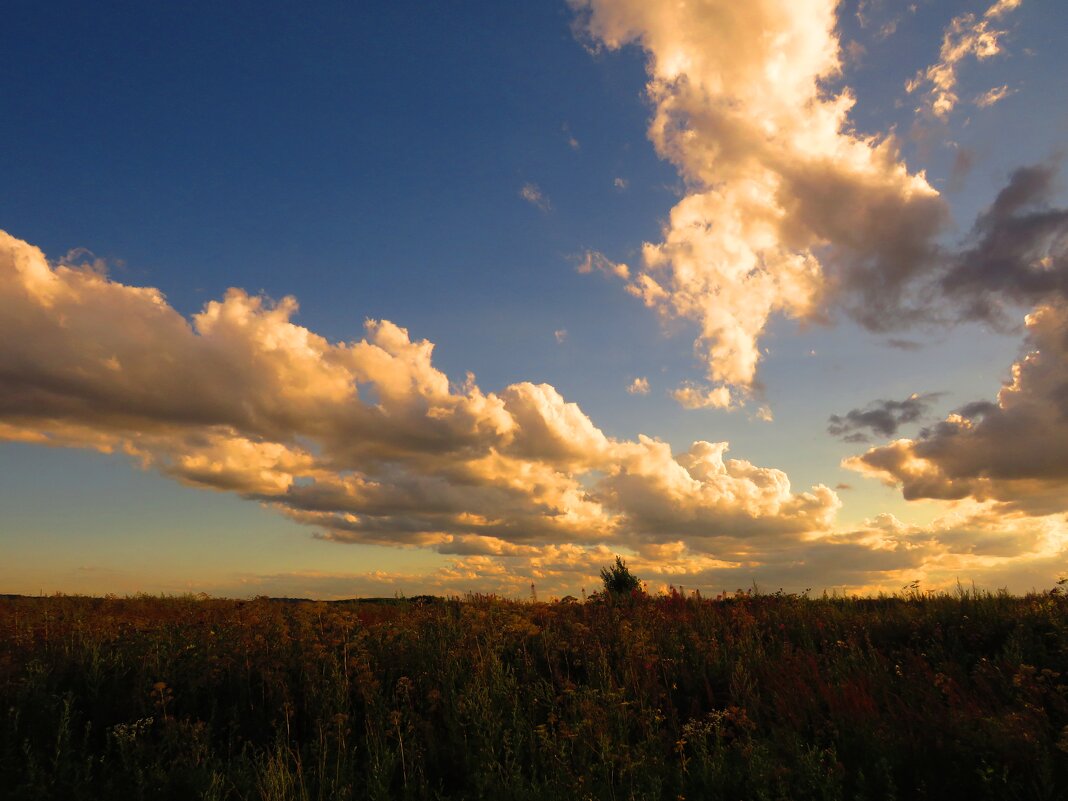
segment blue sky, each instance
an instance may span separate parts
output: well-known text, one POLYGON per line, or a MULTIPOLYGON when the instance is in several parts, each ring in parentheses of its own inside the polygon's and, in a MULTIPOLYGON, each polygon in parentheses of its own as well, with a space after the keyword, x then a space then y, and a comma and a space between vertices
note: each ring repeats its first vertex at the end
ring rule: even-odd
MULTIPOLYGON (((995 423, 968 417, 966 455, 936 423, 972 400, 994 401, 1014 362, 1046 341, 1039 324, 1023 329, 1024 314, 1045 308, 1059 321, 1059 289, 1017 289, 990 276, 1060 267, 1065 245, 1059 165, 1068 124, 1062 48, 1065 12, 1054 3, 810 3, 811 9, 765 1, 731 17, 720 2, 697 3, 684 15, 666 3, 596 2, 517 4, 187 4, 170 9, 133 4, 12 3, 0 36, 0 221, 12 266, 22 252, 107 273, 112 286, 158 288, 171 311, 188 319, 235 287, 270 299, 297 298, 291 322, 324 338, 323 363, 343 358, 329 346, 362 339, 365 319, 390 321, 434 345, 433 360, 459 399, 468 370, 482 393, 502 396, 516 431, 559 424, 562 439, 585 442, 566 401, 612 442, 595 460, 540 452, 512 430, 487 448, 512 460, 497 472, 453 475, 474 444, 439 462, 392 441, 342 462, 351 428, 247 428, 199 409, 203 397, 226 385, 237 408, 286 405, 204 370, 164 415, 129 389, 154 381, 126 365, 142 358, 134 295, 114 306, 84 290, 84 331, 73 331, 54 304, 31 316, 26 295, 11 294, 0 375, 0 582, 4 591, 345 595, 491 590, 517 594, 532 581, 559 595, 587 585, 611 553, 626 553, 653 585, 839 587, 861 591, 964 579, 1022 589, 1056 580, 1065 531, 1057 501, 1068 467, 1056 453, 1026 469, 999 462, 995 423), (1044 165, 1053 189, 1032 203, 1054 219, 1020 264, 1002 263, 963 290, 933 289, 924 280, 982 260, 968 251, 968 232, 1021 166, 1044 165), (376 521, 346 535, 291 496, 295 487, 355 477, 372 478, 383 493, 444 482, 455 509, 448 521, 350 498, 328 511, 376 521), (312 456, 332 477, 289 468, 279 496, 219 476, 235 464, 196 439, 225 434, 221 448, 270 444, 312 456), (727 485, 686 465, 688 490, 664 486, 639 435, 662 439, 677 460, 697 441, 723 442, 752 468, 726 468, 727 485), (773 232, 747 234, 763 289, 710 267, 735 245, 715 240, 740 202, 747 222, 768 210, 745 194, 752 186, 775 188, 773 232), (912 236, 931 254, 902 285, 922 301, 913 309, 882 307, 887 292, 864 293, 902 268, 896 245, 912 236), (827 433, 829 416, 915 409, 891 434, 860 425, 851 443, 827 433), (125 379, 83 386, 87 337, 112 338, 125 379), (588 495, 572 508, 520 487, 535 467, 588 495), (735 133, 772 120, 813 130, 804 141, 783 127, 759 146, 735 133), (855 102, 828 134, 814 116, 847 88, 855 102), (796 254, 807 254, 819 271, 802 289, 786 282, 796 254), (675 205, 694 208, 711 240, 672 222, 675 205), (948 64, 955 100, 947 112, 932 104, 948 64), (896 244, 875 244, 881 219, 904 219, 896 244), (559 398, 511 393, 510 385, 554 387, 559 398), (923 195, 946 222, 923 231, 923 195), (748 341, 761 356, 753 373, 738 364, 748 341), (673 394, 688 386, 706 408, 685 408, 673 394), (742 349, 717 358, 716 345, 739 335, 742 349), (790 485, 773 498, 761 489, 784 473, 790 485), (639 275, 655 279, 664 296, 642 295, 639 275), (662 111, 674 121, 659 137, 649 126, 662 111), (819 484, 835 497, 803 500, 819 484), (562 509, 585 521, 561 528, 562 509), (856 229, 836 222, 860 208, 856 229), (186 467, 214 463, 213 479, 186 467), (835 212, 835 192, 857 199, 835 212), (903 408, 912 394, 942 393, 903 408), (1004 306, 997 319, 975 309, 1004 306), (531 423, 520 402, 540 410, 531 423)), ((1002 448, 1042 440, 1060 417, 1031 410, 1002 448)), ((1041 363, 1015 396, 1049 402, 1060 366, 1041 363)), ((373 404, 384 384, 356 369, 362 403, 373 404)), ((421 396, 400 403, 433 428, 433 404, 421 396)), ((187 358, 161 334, 153 348, 162 362, 187 358)), ((289 396, 290 384, 248 388, 289 396)))

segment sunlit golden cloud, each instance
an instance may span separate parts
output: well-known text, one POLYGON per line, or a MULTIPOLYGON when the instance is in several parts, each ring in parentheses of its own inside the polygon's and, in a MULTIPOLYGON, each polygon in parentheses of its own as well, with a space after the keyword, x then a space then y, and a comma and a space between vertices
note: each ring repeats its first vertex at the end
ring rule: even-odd
POLYGON ((830 295, 857 294, 856 316, 876 328, 898 303, 907 283, 934 255, 933 241, 947 218, 943 202, 922 174, 910 173, 899 156, 893 137, 862 137, 852 129, 848 117, 854 101, 848 89, 828 92, 825 81, 841 71, 834 0, 680 3, 642 0, 572 0, 586 35, 599 46, 615 49, 632 43, 645 50, 653 114, 648 133, 658 153, 675 165, 686 184, 686 196, 673 208, 661 241, 644 245, 641 271, 616 273, 643 302, 663 314, 693 319, 700 327, 697 349, 706 366, 710 387, 682 386, 675 396, 683 405, 724 407, 744 403, 751 392, 761 356, 758 342, 772 314, 815 319, 825 314, 830 295))
MULTIPOLYGON (((925 589, 952 589, 963 576, 983 587, 1013 586, 1018 591, 1049 585, 1062 570, 1068 529, 1060 518, 1002 515, 976 504, 942 515, 928 526, 907 525, 889 514, 880 514, 855 529, 785 542, 727 559, 689 549, 682 540, 648 544, 625 553, 629 568, 654 592, 674 587, 716 592, 757 588, 869 593, 898 591, 916 581, 925 589)), ((308 571, 240 577, 240 583, 225 586, 226 593, 344 597, 423 592, 458 595, 473 591, 494 592, 513 597, 529 597, 532 590, 541 600, 600 589, 599 571, 620 551, 604 545, 515 546, 502 543, 490 548, 458 539, 442 551, 452 556, 446 566, 426 572, 312 573, 308 571)))
POLYGON ((412 340, 406 330, 388 321, 368 321, 363 339, 332 343, 291 321, 298 308, 293 297, 274 302, 233 289, 188 320, 171 308, 159 291, 116 283, 97 269, 50 265, 37 248, 3 233, 0 237, 0 436, 12 440, 125 452, 144 465, 190 485, 231 492, 263 502, 335 540, 446 548, 481 538, 491 551, 506 544, 615 543, 632 546, 684 536, 695 549, 737 551, 749 537, 792 537, 831 526, 839 503, 833 492, 822 485, 798 494, 782 471, 724 457, 726 443, 697 442, 681 455, 656 438, 609 439, 580 408, 547 384, 516 383, 497 393, 483 391, 471 375, 457 385, 432 364, 432 343, 412 340))

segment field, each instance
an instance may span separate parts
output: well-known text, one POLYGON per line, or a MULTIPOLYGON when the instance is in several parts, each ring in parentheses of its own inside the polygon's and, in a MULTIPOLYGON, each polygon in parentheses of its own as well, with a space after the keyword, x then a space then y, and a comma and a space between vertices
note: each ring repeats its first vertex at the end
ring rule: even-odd
POLYGON ((483 597, 376 602, 239 601, 192 597, 89 598, 85 597, 0 598, 0 797, 7 799, 904 799, 1068 799, 1068 600, 1058 592, 1021 596, 963 592, 857 599, 743 593, 712 599, 677 594, 597 596, 586 602, 534 603, 483 597))

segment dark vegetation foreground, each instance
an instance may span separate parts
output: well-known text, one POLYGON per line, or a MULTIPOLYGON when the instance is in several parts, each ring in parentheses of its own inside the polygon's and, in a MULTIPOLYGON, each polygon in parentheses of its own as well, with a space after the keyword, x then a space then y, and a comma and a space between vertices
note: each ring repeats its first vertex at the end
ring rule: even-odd
POLYGON ((747 595, 718 599, 610 595, 585 603, 516 603, 493 598, 399 603, 239 601, 186 598, 97 599, 70 597, 0 599, 0 797, 7 799, 748 799, 1068 799, 1068 600, 1056 593, 1021 597, 964 594, 859 600, 747 595))

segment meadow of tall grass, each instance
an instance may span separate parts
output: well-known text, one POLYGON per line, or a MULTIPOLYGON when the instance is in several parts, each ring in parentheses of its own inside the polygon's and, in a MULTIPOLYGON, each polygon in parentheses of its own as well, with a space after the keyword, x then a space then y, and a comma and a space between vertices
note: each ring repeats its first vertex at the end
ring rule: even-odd
POLYGON ((87 598, 66 596, 0 599, 0 798, 6 799, 505 799, 1068 799, 1068 600, 1058 592, 1020 596, 966 592, 864 599, 742 593, 711 599, 674 593, 601 597, 578 603, 515 602, 489 597, 392 603, 239 601, 194 597, 87 598))

